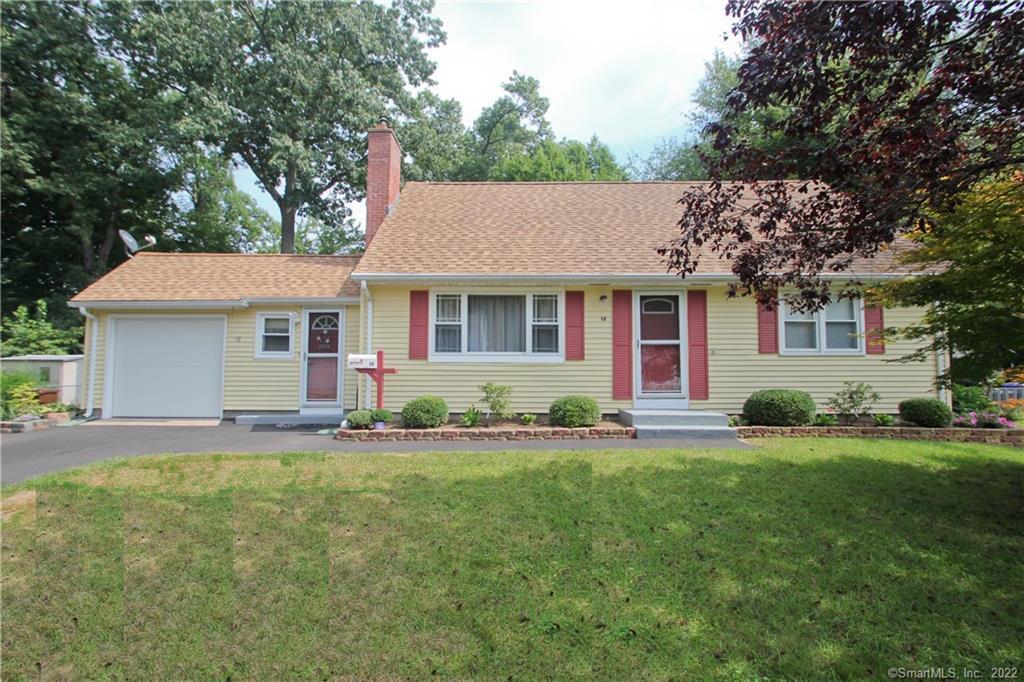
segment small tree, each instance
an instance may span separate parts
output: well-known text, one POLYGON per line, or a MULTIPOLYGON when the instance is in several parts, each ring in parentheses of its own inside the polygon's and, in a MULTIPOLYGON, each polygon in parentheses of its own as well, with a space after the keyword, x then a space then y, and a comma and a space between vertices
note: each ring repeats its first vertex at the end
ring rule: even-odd
POLYGON ((881 397, 870 384, 862 382, 844 381, 844 388, 837 392, 835 396, 828 400, 827 404, 836 414, 842 423, 849 424, 854 422, 860 417, 869 414, 871 409, 881 397))
POLYGON ((479 387, 484 395, 484 401, 488 406, 488 423, 496 418, 501 419, 507 418, 512 416, 511 407, 511 397, 512 387, 508 385, 497 384, 489 382, 479 387))
POLYGON ((15 355, 34 354, 54 354, 59 355, 80 351, 82 343, 83 328, 57 329, 47 318, 47 304, 41 300, 36 303, 36 314, 31 314, 27 306, 18 306, 9 318, 0 325, 0 335, 2 339, 0 346, 0 356, 7 357, 15 355))

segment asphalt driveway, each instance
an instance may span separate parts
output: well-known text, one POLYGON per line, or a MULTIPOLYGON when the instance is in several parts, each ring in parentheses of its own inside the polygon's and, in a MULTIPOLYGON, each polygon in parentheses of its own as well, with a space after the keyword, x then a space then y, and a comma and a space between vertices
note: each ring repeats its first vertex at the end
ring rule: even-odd
POLYGON ((423 442, 380 442, 366 443, 335 440, 329 436, 317 434, 315 429, 293 430, 237 425, 232 422, 224 422, 216 426, 182 426, 82 425, 70 427, 55 427, 44 431, 4 435, 0 444, 0 484, 16 483, 31 477, 77 467, 108 458, 164 453, 318 451, 385 452, 548 450, 629 449, 636 448, 750 447, 733 439, 651 440, 521 441, 423 442))

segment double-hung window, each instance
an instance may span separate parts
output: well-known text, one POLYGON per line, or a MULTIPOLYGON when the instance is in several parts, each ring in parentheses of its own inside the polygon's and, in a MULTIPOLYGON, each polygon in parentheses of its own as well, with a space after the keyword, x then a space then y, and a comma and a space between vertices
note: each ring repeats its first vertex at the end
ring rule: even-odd
POLYGON ((780 303, 780 319, 783 352, 791 354, 859 354, 864 352, 863 341, 863 320, 860 300, 847 298, 829 303, 823 310, 811 312, 793 310, 784 302, 780 303))
POLYGON ((286 314, 259 313, 257 317, 256 358, 291 358, 293 354, 293 325, 291 316, 286 314))
POLYGON ((556 360, 562 358, 562 296, 556 293, 509 294, 505 293, 434 293, 433 300, 432 358, 439 360, 451 359, 526 360, 556 360))

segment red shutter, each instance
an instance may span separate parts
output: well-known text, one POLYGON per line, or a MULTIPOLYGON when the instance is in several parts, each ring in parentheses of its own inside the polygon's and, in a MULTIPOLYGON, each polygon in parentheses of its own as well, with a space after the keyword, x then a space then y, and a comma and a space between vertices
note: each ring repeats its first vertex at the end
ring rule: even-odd
POLYGON ((688 290, 687 295, 687 329, 688 353, 689 397, 693 400, 707 400, 709 396, 707 323, 707 292, 703 290, 688 290))
POLYGON ((632 294, 631 290, 613 290, 612 295, 612 322, 613 330, 612 349, 613 377, 612 398, 616 400, 630 400, 633 396, 633 361, 632 354, 633 336, 633 322, 632 315, 633 309, 632 294))
MULTIPOLYGON (((409 334, 409 360, 427 360, 428 350, 429 304, 429 291, 410 291, 409 334)), ((368 348, 368 352, 373 350, 368 348)))
POLYGON ((882 340, 882 336, 884 328, 884 321, 883 308, 880 306, 865 306, 865 320, 866 350, 867 354, 885 354, 885 345, 882 340))
POLYGON ((585 354, 584 321, 584 293, 579 291, 572 291, 565 294, 565 314, 566 322, 565 345, 565 360, 584 360, 585 354))
POLYGON ((778 339, 778 308, 770 310, 766 309, 761 303, 757 303, 757 310, 758 336, 758 352, 764 354, 773 354, 778 353, 779 348, 778 339))

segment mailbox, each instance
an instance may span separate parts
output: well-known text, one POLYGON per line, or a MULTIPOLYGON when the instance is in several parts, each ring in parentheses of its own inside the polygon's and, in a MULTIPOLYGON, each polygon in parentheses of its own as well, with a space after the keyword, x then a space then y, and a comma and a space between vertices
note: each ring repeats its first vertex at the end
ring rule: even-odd
POLYGON ((363 369, 368 370, 377 369, 377 354, 349 354, 347 362, 349 368, 358 370, 363 369))

